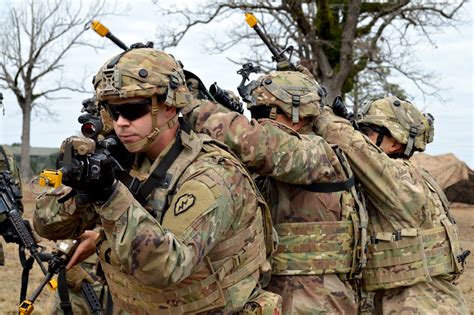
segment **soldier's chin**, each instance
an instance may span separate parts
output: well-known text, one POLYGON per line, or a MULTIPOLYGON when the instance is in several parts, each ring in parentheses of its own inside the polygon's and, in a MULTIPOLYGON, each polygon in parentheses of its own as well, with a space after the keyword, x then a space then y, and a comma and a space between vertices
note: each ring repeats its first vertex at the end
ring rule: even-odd
POLYGON ((146 149, 150 146, 145 144, 140 144, 140 142, 141 140, 138 141, 134 142, 123 142, 123 144, 127 150, 131 153, 138 153, 146 151, 146 149))

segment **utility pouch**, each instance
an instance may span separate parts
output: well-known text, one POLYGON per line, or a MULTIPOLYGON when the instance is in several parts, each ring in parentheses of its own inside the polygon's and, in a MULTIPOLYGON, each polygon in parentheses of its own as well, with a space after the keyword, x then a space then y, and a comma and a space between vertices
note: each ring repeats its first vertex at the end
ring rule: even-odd
POLYGON ((267 291, 263 290, 259 290, 258 294, 247 302, 242 310, 239 314, 244 315, 267 315, 282 314, 282 298, 280 295, 267 291))

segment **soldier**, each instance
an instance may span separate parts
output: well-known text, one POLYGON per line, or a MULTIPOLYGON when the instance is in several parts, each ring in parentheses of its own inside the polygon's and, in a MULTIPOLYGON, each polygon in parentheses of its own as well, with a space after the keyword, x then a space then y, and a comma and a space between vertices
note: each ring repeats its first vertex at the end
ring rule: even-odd
POLYGON ((450 213, 449 205, 443 192, 429 174, 410 163, 409 159, 415 151, 424 151, 426 144, 433 141, 433 120, 431 116, 425 116, 410 103, 395 97, 386 97, 371 102, 356 121, 360 131, 355 130, 347 120, 333 115, 328 111, 315 119, 316 132, 330 143, 337 144, 345 153, 357 178, 366 194, 369 217, 369 226, 370 244, 368 248, 368 263, 363 275, 363 288, 369 292, 375 292, 375 306, 377 313, 390 314, 396 313, 425 314, 429 313, 444 314, 468 314, 467 304, 459 288, 453 284, 462 271, 466 252, 461 252, 457 227, 450 213))
POLYGON ((42 197, 35 213, 34 224, 39 233, 48 238, 71 237, 74 231, 83 231, 98 214, 104 227, 99 237, 91 230, 83 234, 82 241, 69 266, 86 256, 97 246, 99 257, 116 306, 131 313, 168 314, 178 313, 233 312, 248 310, 278 312, 279 296, 268 293, 257 289, 261 271, 270 269, 266 257, 266 236, 270 228, 263 226, 263 219, 269 218, 268 209, 247 172, 235 157, 223 149, 223 145, 191 131, 178 117, 178 112, 192 100, 185 83, 182 69, 172 56, 150 48, 136 48, 116 56, 101 68, 94 81, 97 97, 113 118, 115 132, 129 152, 136 153, 132 172, 136 177, 121 178, 130 185, 114 180, 106 169, 100 181, 87 186, 71 183, 82 194, 88 194, 91 204, 80 205, 72 199, 61 205, 51 196, 42 197), (268 307, 262 310, 259 305, 268 307))
MULTIPOLYGON (((21 183, 20 172, 18 166, 16 162, 13 154, 9 148, 0 144, 0 172, 6 171, 11 172, 12 178, 14 180, 14 184, 18 187, 21 193, 21 183)), ((0 265, 5 265, 3 246, 0 241, 0 265)), ((18 199, 17 205, 20 211, 23 211, 23 206, 22 202, 18 199)), ((7 218, 0 214, 0 229, 2 229, 1 223, 7 218)), ((0 103, 1 105, 1 98, 0 103)))
MULTIPOLYGON (((343 155, 336 148, 332 148, 312 131, 312 120, 320 111, 322 89, 316 82, 300 72, 280 71, 261 76, 256 82, 251 93, 253 101, 247 105, 254 119, 250 122, 243 116, 233 112, 227 113, 210 102, 202 102, 187 110, 189 119, 199 132, 204 132, 229 145, 253 172, 261 175, 256 179, 271 209, 274 227, 278 233, 279 243, 273 256, 272 275, 268 290, 283 296, 283 314, 305 314, 328 313, 353 314, 358 311, 356 295, 349 280, 357 275, 361 262, 355 257, 363 257, 363 253, 359 252, 362 230, 356 203, 357 195, 351 183, 351 173, 343 155), (310 178, 310 185, 293 184, 304 178, 310 178), (309 159, 318 163, 312 167, 307 167, 309 159)), ((362 213, 362 222, 366 218, 359 203, 362 213)))

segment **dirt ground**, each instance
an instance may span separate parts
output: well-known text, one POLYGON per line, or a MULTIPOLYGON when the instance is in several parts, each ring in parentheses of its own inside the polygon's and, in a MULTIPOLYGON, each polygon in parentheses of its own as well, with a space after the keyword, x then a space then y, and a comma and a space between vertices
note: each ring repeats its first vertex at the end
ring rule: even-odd
MULTIPOLYGON (((21 283, 21 275, 22 269, 18 257, 18 246, 14 244, 7 244, 1 239, 4 245, 6 265, 0 268, 0 277, 1 281, 0 288, 0 314, 16 314, 18 309, 18 302, 21 283)), ((469 249, 473 253, 469 260, 471 262, 467 267, 464 275, 460 278, 459 285, 462 289, 470 306, 470 313, 474 315, 474 281, 471 280, 474 278, 474 206, 469 207, 462 204, 455 204, 453 207, 453 213, 458 223, 460 231, 461 242, 464 249, 469 249)), ((53 294, 48 288, 45 288, 37 300, 34 305, 34 314, 47 314, 50 312, 53 294)), ((43 278, 40 268, 35 264, 31 274, 29 284, 28 297, 43 278)), ((32 210, 34 207, 34 200, 30 193, 24 192, 25 217, 31 220, 32 210)), ((51 247, 52 242, 45 242, 45 246, 51 247)))

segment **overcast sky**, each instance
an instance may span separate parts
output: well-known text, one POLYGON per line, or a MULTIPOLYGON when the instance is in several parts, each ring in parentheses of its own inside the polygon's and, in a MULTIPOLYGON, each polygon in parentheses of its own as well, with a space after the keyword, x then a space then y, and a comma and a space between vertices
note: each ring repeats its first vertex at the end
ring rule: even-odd
MULTIPOLYGON (((425 69, 434 70, 439 76, 440 84, 445 90, 444 96, 449 101, 445 104, 441 104, 435 99, 424 100, 414 87, 408 84, 403 86, 416 98, 412 101, 419 107, 431 112, 435 117, 435 141, 427 146, 427 153, 432 154, 453 153, 474 169, 474 123, 473 71, 473 24, 472 19, 473 5, 472 0, 466 7, 464 14, 470 16, 470 23, 459 26, 457 30, 447 28, 443 33, 434 35, 436 47, 426 44, 417 45, 414 56, 425 69)), ((220 87, 235 90, 241 79, 236 73, 239 67, 226 59, 236 59, 246 51, 242 46, 220 55, 207 55, 203 47, 206 37, 202 35, 209 32, 215 39, 225 35, 225 21, 220 24, 206 25, 192 30, 177 48, 168 50, 177 58, 181 60, 187 69, 199 75, 207 87, 217 81, 220 87)), ((79 133, 80 126, 77 120, 81 107, 81 102, 87 95, 65 92, 59 95, 69 97, 69 99, 50 102, 50 106, 57 115, 56 119, 37 118, 32 120, 31 146, 58 147, 64 138, 70 135, 79 133)), ((161 18, 151 0, 137 0, 130 3, 126 16, 115 16, 101 20, 108 26, 112 33, 128 44, 140 41, 153 41, 161 23, 170 23, 161 18)), ((107 40, 100 37, 90 30, 85 37, 87 41, 104 44, 104 49, 97 52, 87 48, 82 48, 71 51, 65 60, 63 77, 67 80, 81 80, 87 74, 86 85, 90 86, 92 76, 107 59, 120 52, 119 48, 107 40)), ((4 90, 5 116, 0 115, 0 143, 6 144, 19 143, 21 139, 21 112, 12 93, 4 90)), ((4 17, 5 7, 13 0, 0 0, 0 18, 4 17)), ((244 23, 242 18, 242 27, 247 27, 244 23)))

